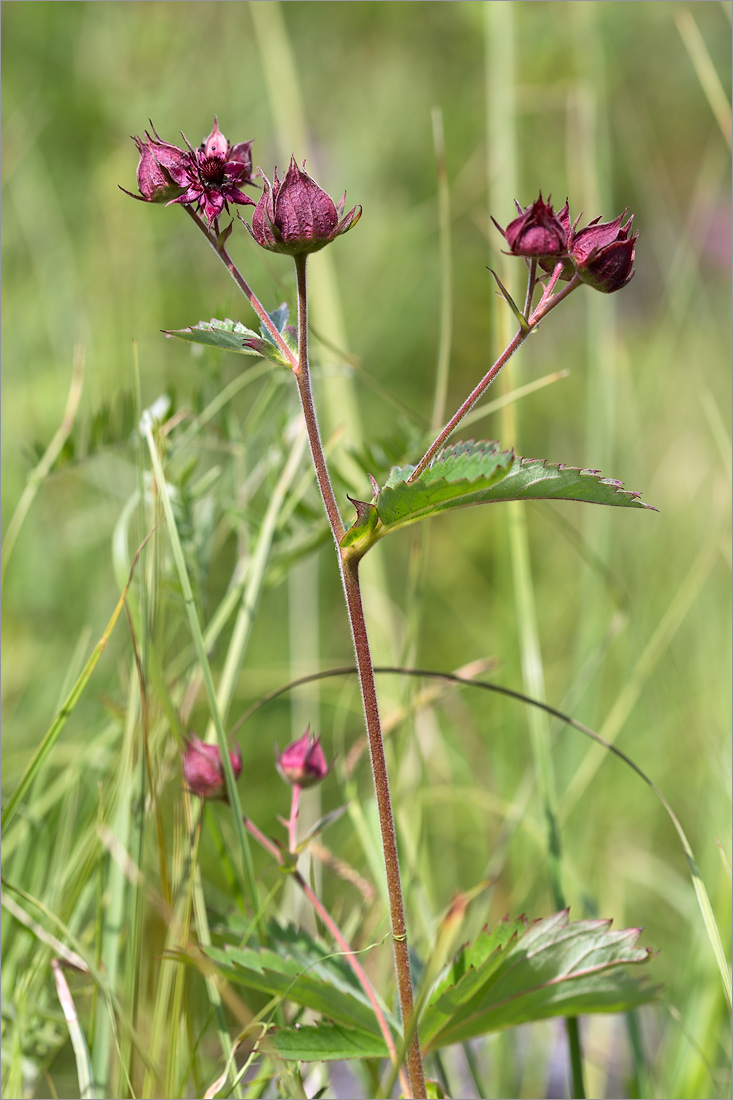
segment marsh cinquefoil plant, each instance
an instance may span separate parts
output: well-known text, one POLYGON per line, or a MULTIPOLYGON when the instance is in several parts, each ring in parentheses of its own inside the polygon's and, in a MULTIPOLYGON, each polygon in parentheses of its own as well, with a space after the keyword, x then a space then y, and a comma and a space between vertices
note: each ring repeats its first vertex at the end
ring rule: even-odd
MULTIPOLYGON (((300 789, 323 780, 329 771, 320 741, 309 732, 278 755, 277 768, 293 789, 287 847, 270 841, 241 810, 235 784, 243 764, 238 749, 230 756, 222 724, 216 723, 217 743, 188 742, 183 758, 187 788, 203 798, 227 797, 237 820, 245 867, 249 859, 242 827, 294 878, 343 952, 341 961, 324 959, 317 943, 301 932, 270 941, 253 925, 254 946, 207 952, 222 974, 254 989, 279 994, 320 1013, 322 1026, 289 1027, 286 1018, 267 1036, 271 1052, 293 1062, 338 1058, 389 1058, 391 1065, 386 1091, 399 1073, 404 1096, 428 1096, 424 1059, 448 1044, 467 1041, 492 1030, 555 1015, 573 1019, 583 1012, 626 1010, 648 1000, 652 990, 622 968, 645 960, 649 953, 634 947, 639 929, 611 932, 608 921, 568 922, 567 910, 530 923, 508 919, 467 946, 415 996, 397 845, 373 664, 362 602, 359 563, 378 541, 407 525, 457 508, 501 501, 569 499, 626 508, 646 508, 636 493, 596 471, 522 458, 495 442, 448 442, 464 417, 539 323, 582 285, 613 294, 632 280, 636 237, 625 214, 605 223, 597 218, 583 228, 571 220, 567 201, 558 213, 541 195, 500 231, 508 252, 525 263, 528 281, 521 306, 495 276, 499 291, 517 320, 517 332, 502 353, 412 466, 394 467, 383 486, 372 480, 371 494, 352 500, 356 516, 345 522, 322 443, 312 389, 309 350, 307 257, 356 227, 362 213, 358 205, 345 212, 345 196, 336 204, 293 157, 283 178, 263 176, 263 191, 257 203, 240 188, 253 185, 250 141, 230 146, 216 123, 201 148, 171 146, 154 134, 139 140, 138 200, 181 206, 225 266, 259 319, 259 332, 229 321, 203 323, 172 334, 187 340, 258 355, 290 370, 298 390, 314 469, 335 549, 355 651, 379 817, 400 1012, 377 993, 337 926, 298 869, 298 858, 307 841, 296 840, 300 789), (297 292, 297 331, 287 328, 285 310, 267 311, 227 252, 226 243, 237 222, 221 223, 231 204, 254 207, 248 233, 261 248, 293 257, 297 292)), ((575 1095, 582 1095, 578 1037, 570 1025, 571 1048, 575 1042, 575 1095)), ((250 877, 251 920, 259 921, 256 897, 250 877)), ((157 480, 160 468, 151 448, 157 480)))

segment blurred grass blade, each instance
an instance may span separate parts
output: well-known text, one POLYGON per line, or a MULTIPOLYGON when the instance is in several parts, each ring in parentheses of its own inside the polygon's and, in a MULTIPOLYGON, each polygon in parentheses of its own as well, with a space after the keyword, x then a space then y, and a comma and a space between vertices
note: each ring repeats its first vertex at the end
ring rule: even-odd
POLYGON ((440 310, 439 337, 433 409, 431 421, 433 432, 437 434, 445 419, 445 407, 448 389, 452 336, 453 298, 451 243, 450 192, 447 171, 442 109, 438 106, 432 108, 432 122, 438 189, 438 202, 440 257, 440 310))
POLYGON ((48 932, 4 891, 0 897, 0 904, 7 909, 9 913, 29 930, 37 939, 51 947, 61 959, 81 972, 88 973, 88 968, 86 963, 80 955, 65 946, 59 939, 48 932))
POLYGON ((28 476, 27 483, 7 528, 0 555, 0 587, 2 586, 8 562, 13 551, 19 533, 26 516, 39 490, 52 468, 72 430, 81 397, 83 386, 85 354, 83 346, 77 344, 74 353, 71 382, 64 414, 60 425, 39 462, 28 476))
POLYGON ((66 723, 79 701, 104 650, 124 605, 138 559, 145 545, 152 535, 152 530, 142 542, 135 554, 127 583, 104 631, 93 652, 46 734, 30 760, 22 777, 4 809, 0 821, 3 829, 7 826, 15 812, 18 803, 30 786, 55 744, 66 723))
POLYGON ((243 863, 246 891, 253 913, 258 911, 257 891, 249 841, 243 825, 241 807, 229 753, 229 748, 212 676, 183 550, 174 517, 168 488, 154 436, 154 421, 148 410, 142 417, 141 428, 147 442, 161 504, 167 524, 171 548, 184 600, 191 634, 196 651, 220 750, 226 785, 243 863))
POLYGON ((723 136, 730 149, 732 145, 732 123, 731 106, 706 45, 692 14, 686 7, 675 12, 674 19, 711 109, 723 136))
POLYGON ((505 393, 484 405, 480 405, 467 414, 463 419, 462 424, 463 428, 533 393, 570 376, 570 371, 566 369, 561 369, 505 393))
POLYGON ((96 1100, 100 1095, 94 1087, 93 1082, 92 1068, 87 1044, 76 1011, 71 993, 60 963, 57 958, 52 958, 51 965, 53 970, 58 996, 68 1028, 75 1056, 79 1089, 81 1100, 96 1100))

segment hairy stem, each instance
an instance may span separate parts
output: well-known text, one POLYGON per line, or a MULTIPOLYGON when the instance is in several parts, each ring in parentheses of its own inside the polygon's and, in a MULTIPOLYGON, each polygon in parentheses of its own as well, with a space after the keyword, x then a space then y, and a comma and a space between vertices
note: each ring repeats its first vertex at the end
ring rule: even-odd
POLYGON ((390 914, 397 981, 407 1052, 408 1069, 413 1097, 422 1098, 426 1096, 424 1073, 415 1017, 407 935, 396 838, 374 675, 358 576, 358 558, 342 555, 342 577, 352 631, 362 695, 379 818, 390 909, 390 914))
POLYGON ((298 300, 298 361, 294 369, 313 462, 319 487, 334 539, 338 547, 345 531, 329 475, 317 421, 311 385, 308 351, 308 328, 306 254, 295 257, 298 300))
MULTIPOLYGON (((375 682, 358 577, 358 556, 339 550, 339 564, 359 673, 377 802, 388 891, 398 990, 403 1021, 411 1095, 419 1100, 425 1097, 424 1073, 414 1013, 413 994, 394 820, 391 803, 375 682)), ((308 355, 308 338, 306 254, 295 257, 298 298, 298 322, 299 344, 296 377, 317 479, 334 538, 338 548, 345 532, 331 483, 320 437, 312 395, 308 355)))
POLYGON ((527 321, 527 329, 518 331, 502 353, 489 370, 435 439, 408 479, 408 484, 416 480, 426 469, 437 452, 453 432, 463 418, 470 410, 497 376, 503 367, 544 317, 581 283, 575 275, 565 288, 553 296, 552 291, 561 273, 563 265, 559 262, 538 305, 527 321))
POLYGON ((297 846, 297 823, 299 815, 299 807, 301 788, 298 784, 292 786, 291 809, 288 824, 288 836, 289 850, 291 854, 295 854, 297 846))

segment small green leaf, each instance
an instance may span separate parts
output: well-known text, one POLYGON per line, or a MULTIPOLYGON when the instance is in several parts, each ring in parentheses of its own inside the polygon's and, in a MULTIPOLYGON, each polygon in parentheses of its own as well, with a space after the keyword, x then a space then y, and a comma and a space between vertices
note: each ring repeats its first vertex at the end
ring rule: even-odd
POLYGON ((388 1054, 384 1039, 379 1035, 371 1035, 335 1024, 322 1023, 318 1026, 287 1027, 272 1029, 268 1036, 268 1043, 273 1046, 278 1056, 289 1061, 322 1061, 376 1058, 386 1058, 388 1054))
MULTIPOLYGON (((268 315, 278 332, 282 334, 285 329, 289 315, 289 308, 286 303, 282 303, 277 308, 270 312, 268 310, 268 315)), ((274 342, 266 326, 261 321, 260 326, 260 332, 264 338, 274 342)))
POLYGON ((498 501, 535 499, 554 500, 560 499, 577 500, 620 507, 632 507, 655 510, 638 499, 639 493, 623 489, 623 482, 602 477, 599 471, 574 468, 541 460, 522 458, 509 451, 501 451, 498 442, 470 442, 453 444, 439 453, 418 479, 408 482, 415 467, 394 467, 388 480, 375 501, 381 523, 379 537, 419 520, 457 508, 498 501))
POLYGON ((420 1034, 425 1053, 458 1042, 463 1042, 498 1029, 556 1016, 571 1016, 593 1012, 627 1011, 654 998, 657 991, 645 980, 630 976, 624 968, 648 961, 650 950, 633 947, 641 931, 635 928, 612 932, 609 920, 592 920, 569 923, 567 910, 525 926, 525 922, 505 922, 491 933, 482 933, 475 945, 462 949, 435 989, 420 1022, 420 1034))
MULTIPOLYGON (((283 366, 292 367, 276 344, 272 336, 264 325, 260 325, 260 334, 239 322, 227 318, 223 321, 212 318, 208 323, 203 321, 194 326, 178 330, 163 330, 167 336, 240 354, 261 357, 283 366)), ((293 327, 284 325, 288 315, 287 307, 283 305, 269 315, 293 352, 297 352, 297 336, 293 327)))
POLYGON ((310 828, 297 847, 297 852, 299 853, 305 850, 312 839, 341 817, 345 813, 348 808, 348 803, 331 811, 323 816, 310 828))
POLYGON ((245 355, 262 355, 261 351, 253 349, 249 344, 250 340, 260 341, 259 334, 240 323, 227 318, 223 321, 212 318, 209 322, 203 321, 194 326, 178 330, 163 330, 166 335, 179 339, 245 355))
MULTIPOLYGON (((287 325, 289 314, 289 307, 283 302, 279 307, 267 314, 291 351, 296 357, 298 352, 298 342, 297 331, 294 326, 287 325)), ((273 361, 280 362, 287 366, 291 366, 283 356, 267 326, 262 321, 259 326, 262 338, 276 350, 276 357, 269 355, 266 350, 261 353, 266 358, 273 358, 273 361)))
POLYGON ((510 307, 516 318, 520 326, 521 330, 524 334, 528 333, 530 329, 527 320, 493 269, 489 268, 488 269, 497 283, 501 295, 510 307))

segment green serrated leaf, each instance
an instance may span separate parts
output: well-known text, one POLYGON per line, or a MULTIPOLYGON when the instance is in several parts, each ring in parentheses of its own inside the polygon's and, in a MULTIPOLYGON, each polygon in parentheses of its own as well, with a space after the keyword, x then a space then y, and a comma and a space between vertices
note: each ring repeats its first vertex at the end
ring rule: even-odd
POLYGON ((225 948, 209 947, 206 953, 231 980, 273 996, 279 996, 316 1011, 328 1018, 370 1035, 381 1035, 371 1004, 342 954, 329 953, 328 949, 301 930, 272 924, 268 929, 271 947, 257 949, 229 946, 225 948))
POLYGON ((655 510, 638 499, 639 493, 623 489, 623 482, 602 477, 599 471, 574 468, 541 460, 522 458, 509 451, 502 451, 498 442, 470 442, 453 444, 440 452, 415 482, 407 483, 415 467, 395 467, 375 500, 381 523, 380 537, 416 521, 457 508, 498 501, 535 499, 554 500, 560 499, 577 500, 619 507, 632 507, 655 510))
POLYGON ((623 968, 647 962, 651 952, 633 947, 641 930, 634 928, 614 932, 607 920, 569 922, 566 910, 518 930, 518 922, 508 923, 499 932, 499 947, 490 936, 478 949, 465 947, 457 981, 450 983, 455 973, 455 961, 436 988, 420 1022, 420 1035, 425 1052, 501 1029, 554 1016, 572 1016, 593 1012, 627 1011, 654 998, 656 991, 646 980, 633 977, 623 968))
POLYGON ((310 1026, 275 1028, 268 1034, 268 1043, 272 1045, 278 1056, 289 1061, 325 1061, 388 1057, 388 1052, 382 1035, 371 1035, 335 1024, 323 1023, 317 1026, 310 1026))
POLYGON ((436 1002, 445 991, 452 990, 452 996, 459 999, 467 1000, 472 996, 479 984, 487 979, 491 971, 489 960, 493 957, 493 965, 497 966, 502 962, 501 950, 505 948, 510 941, 526 929, 526 920, 521 917, 513 920, 506 918, 491 930, 484 928, 479 934, 473 944, 466 944, 457 953, 433 991, 431 1001, 436 1002))

